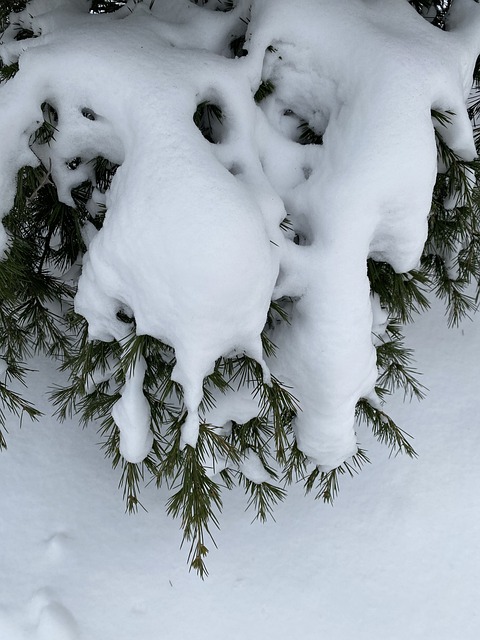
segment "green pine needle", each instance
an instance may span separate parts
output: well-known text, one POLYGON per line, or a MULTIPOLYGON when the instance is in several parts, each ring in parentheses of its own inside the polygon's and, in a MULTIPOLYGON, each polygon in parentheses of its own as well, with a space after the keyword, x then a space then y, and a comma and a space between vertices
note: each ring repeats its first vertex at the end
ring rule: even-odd
POLYGON ((267 79, 268 80, 263 80, 254 95, 254 99, 257 104, 264 100, 267 97, 273 93, 275 89, 273 82, 267 79))

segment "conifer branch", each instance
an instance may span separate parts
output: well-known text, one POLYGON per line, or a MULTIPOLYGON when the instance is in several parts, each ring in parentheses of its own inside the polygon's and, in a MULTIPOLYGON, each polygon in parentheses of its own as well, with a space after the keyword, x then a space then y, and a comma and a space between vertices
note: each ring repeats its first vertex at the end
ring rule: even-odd
POLYGON ((413 270, 407 273, 397 274, 390 265, 384 262, 379 262, 369 259, 366 264, 372 292, 378 295, 383 306, 388 312, 391 317, 398 318, 400 322, 404 324, 412 321, 413 314, 428 310, 430 305, 426 295, 428 282, 427 275, 418 270, 413 270))
POLYGON ((379 343, 376 348, 377 356, 377 365, 379 372, 379 376, 377 380, 377 386, 385 392, 392 393, 398 389, 403 389, 405 396, 415 397, 419 400, 424 399, 426 388, 415 378, 419 374, 410 365, 413 355, 413 350, 409 349, 404 346, 404 340, 398 324, 391 321, 387 327, 385 336, 377 336, 379 343))
POLYGON ((374 406, 366 399, 362 399, 357 403, 356 410, 356 416, 358 420, 366 422, 370 427, 374 435, 380 443, 389 446, 392 454, 403 453, 410 457, 418 456, 408 439, 413 437, 396 425, 392 418, 379 408, 374 406))
MULTIPOLYGON (((206 458, 205 427, 201 428, 197 445, 195 449, 187 445, 184 450, 180 452, 178 435, 170 450, 174 449, 174 464, 170 467, 162 465, 159 469, 160 478, 165 475, 174 492, 168 500, 166 509, 168 514, 175 518, 179 518, 181 522, 182 536, 182 543, 190 543, 188 558, 190 568, 195 570, 202 579, 208 576, 205 560, 208 553, 207 543, 209 539, 215 546, 215 541, 211 532, 212 526, 219 529, 218 513, 222 510, 221 490, 220 486, 206 475, 204 463, 206 458)), ((165 458, 167 461, 169 456, 167 451, 165 458)))
POLYGON ((245 475, 241 474, 245 489, 246 494, 249 496, 248 500, 247 509, 253 508, 256 514, 253 521, 258 520, 263 523, 269 518, 275 521, 274 515, 274 510, 278 503, 283 501, 286 496, 286 490, 282 488, 267 482, 258 483, 250 481, 245 475))
POLYGON ((346 475, 353 477, 360 471, 365 464, 371 463, 363 449, 358 448, 356 454, 339 466, 329 471, 321 471, 317 466, 308 476, 305 481, 305 491, 307 495, 315 488, 316 492, 315 499, 321 499, 327 503, 332 504, 338 494, 340 486, 339 481, 340 477, 346 475))
POLYGON ((257 104, 264 100, 267 97, 273 93, 275 89, 275 87, 272 81, 267 79, 262 81, 254 95, 254 99, 257 104))

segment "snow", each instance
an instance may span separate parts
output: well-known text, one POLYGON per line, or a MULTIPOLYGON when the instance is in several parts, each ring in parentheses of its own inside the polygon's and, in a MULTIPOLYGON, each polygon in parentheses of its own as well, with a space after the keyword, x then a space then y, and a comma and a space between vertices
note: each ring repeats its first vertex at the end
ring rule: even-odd
MULTIPOLYGON (((358 399, 371 395, 376 380, 375 325, 366 268, 367 257, 389 262, 400 273, 416 266, 425 243, 432 191, 437 171, 437 153, 430 109, 453 112, 451 125, 440 124, 443 138, 466 161, 476 154, 465 104, 473 66, 480 49, 480 11, 472 0, 457 0, 447 33, 431 27, 405 1, 365 2, 358 0, 260 0, 253 4, 245 45, 249 55, 236 61, 224 58, 228 40, 249 7, 242 1, 231 11, 211 11, 191 3, 159 0, 151 5, 133 2, 114 15, 91 16, 84 0, 34 0, 16 20, 39 37, 16 42, 14 24, 5 33, 0 52, 5 63, 19 59, 20 71, 0 92, 3 150, 0 160, 1 213, 7 213, 13 201, 15 172, 25 163, 49 166, 61 200, 72 205, 71 189, 91 177, 90 160, 101 155, 120 166, 106 195, 107 216, 100 232, 87 234, 89 241, 75 300, 75 310, 87 319, 90 339, 122 340, 126 330, 116 313, 125 306, 132 310, 138 335, 147 334, 175 348, 176 364, 171 378, 182 386, 186 419, 182 428, 182 446, 196 446, 204 381, 219 357, 243 352, 261 364, 266 385, 270 383, 270 370, 292 389, 302 406, 294 425, 298 447, 325 471, 335 467, 357 451, 353 412, 358 399), (273 333, 279 356, 265 363, 260 337, 271 300, 285 294, 296 298, 290 323, 273 333), (191 120, 198 104, 209 100, 219 104, 224 116, 217 145, 204 140, 191 120), (43 119, 39 106, 46 101, 58 112, 55 137, 48 146, 31 143, 31 135, 43 119), (323 135, 322 147, 301 146, 290 139, 301 120, 323 135), (251 99, 262 78, 273 83, 276 91, 259 106, 251 99), (303 237, 298 246, 278 226, 287 215, 303 237), (73 171, 69 164, 74 157, 82 160, 73 171)), ((148 453, 147 418, 141 375, 128 381, 115 412, 125 458, 137 461, 148 453), (138 443, 129 449, 127 432, 138 443)))
POLYGON ((0 556, 0 638, 7 640, 48 640, 73 640, 140 640, 157 637, 179 640, 194 636, 200 640, 243 639, 314 640, 321 635, 337 640, 405 639, 477 640, 480 633, 478 598, 480 512, 478 451, 480 446, 479 364, 480 324, 478 317, 456 329, 447 329, 442 305, 434 302, 433 309, 407 328, 407 342, 416 350, 417 364, 430 391, 423 403, 404 404, 401 397, 390 400, 388 410, 402 427, 414 435, 419 458, 393 457, 366 432, 358 434, 373 462, 356 477, 342 479, 341 491, 333 508, 303 497, 302 486, 293 486, 286 502, 275 509, 276 522, 252 523, 253 513, 244 513, 246 498, 240 489, 225 494, 221 531, 214 534, 219 548, 209 554, 209 578, 203 582, 186 568, 186 550, 180 550, 179 525, 164 514, 165 490, 147 486, 139 497, 149 512, 125 515, 116 473, 98 448, 95 428, 82 429, 73 421, 60 425, 50 417, 51 408, 45 402, 47 385, 62 381, 51 362, 39 361, 28 382, 31 396, 47 414, 38 424, 24 420, 20 430, 15 416, 9 420, 8 449, 0 454, 0 537, 3 546, 0 556))
MULTIPOLYGON (((299 248, 292 267, 302 273, 289 279, 302 282, 301 291, 289 291, 290 295, 302 295, 295 308, 291 326, 274 338, 279 347, 279 362, 271 365, 278 378, 290 380, 302 408, 295 424, 298 446, 325 469, 333 468, 357 449, 352 425, 355 402, 372 391, 376 378, 376 359, 371 337, 372 319, 365 262, 368 256, 388 262, 398 271, 406 271, 417 266, 427 233, 427 221, 437 168, 436 148, 429 112, 435 104, 456 112, 455 133, 450 135, 451 145, 468 160, 475 154, 470 123, 466 122, 464 87, 468 72, 459 34, 431 29, 406 3, 310 2, 294 3, 286 1, 255 3, 250 29, 249 54, 245 62, 257 70, 264 59, 262 78, 272 80, 276 90, 267 101, 266 114, 277 126, 282 117, 290 121, 293 113, 317 128, 320 122, 324 142, 316 157, 303 160, 311 170, 307 179, 280 191, 287 202, 294 226, 296 214, 307 217, 309 230, 308 247, 299 248), (275 51, 265 53, 270 44, 275 51)), ((284 171, 276 178, 277 151, 272 143, 272 160, 264 168, 275 185, 282 185, 284 171)), ((478 20, 472 4, 470 16, 478 20)))
POLYGON ((256 452, 248 448, 245 454, 239 465, 239 469, 243 475, 251 481, 257 484, 260 484, 264 482, 271 482, 272 478, 265 469, 261 460, 256 452))
POLYGON ((143 385, 146 366, 144 358, 140 357, 134 367, 130 367, 126 377, 126 381, 121 393, 121 398, 115 404, 112 410, 112 416, 120 432, 120 451, 124 458, 132 463, 139 463, 148 455, 153 443, 153 435, 150 429, 150 407, 143 393, 143 385))
MULTIPOLYGON (((219 357, 245 353, 260 363, 266 385, 271 373, 292 388, 302 407, 294 424, 298 447, 325 471, 335 467, 357 451, 357 437, 372 453, 376 464, 345 488, 334 510, 301 500, 301 487, 293 488, 289 502, 278 509, 277 523, 253 528, 241 513, 239 489, 229 494, 218 553, 210 561, 211 580, 204 586, 186 572, 177 544, 176 526, 164 516, 165 492, 144 489, 148 511, 130 519, 123 515, 114 476, 96 447, 94 430, 80 432, 74 422, 61 427, 50 419, 39 376, 29 378, 29 388, 48 415, 38 426, 8 424, 10 449, 0 455, 2 573, 9 578, 0 586, 0 638, 11 640, 116 640, 149 637, 243 638, 249 636, 316 638, 319 632, 334 638, 477 638, 480 630, 475 591, 480 567, 478 498, 464 487, 477 481, 478 405, 476 346, 480 345, 479 321, 445 337, 437 310, 410 330, 432 393, 421 409, 391 403, 394 418, 416 436, 421 461, 389 460, 367 433, 355 432, 354 409, 359 397, 371 397, 377 376, 375 346, 389 320, 376 297, 371 295, 365 266, 368 256, 387 261, 399 272, 416 267, 425 239, 437 158, 431 109, 454 113, 451 124, 437 127, 450 147, 466 161, 476 156, 465 105, 473 66, 480 49, 480 10, 472 0, 456 0, 447 33, 431 28, 406 3, 395 0, 256 0, 249 25, 245 59, 223 58, 234 27, 247 13, 247 1, 226 14, 174 0, 156 0, 151 11, 135 2, 113 16, 90 16, 84 0, 34 0, 18 19, 39 37, 16 42, 13 27, 4 34, 0 54, 8 64, 19 59, 20 72, 0 89, 0 216, 7 214, 13 202, 16 171, 25 164, 50 166, 61 200, 72 205, 71 189, 92 175, 88 161, 100 154, 120 166, 106 195, 107 216, 102 230, 84 229, 89 248, 82 262, 74 308, 88 320, 90 339, 124 341, 128 327, 116 317, 119 310, 131 309, 138 335, 149 335, 175 348, 173 379, 182 386, 185 417, 181 445, 195 447, 201 419, 227 435, 234 421, 245 422, 259 414, 258 402, 247 387, 227 391, 205 415, 199 415, 204 380, 219 357), (276 325, 271 334, 279 356, 265 359, 260 338, 271 299, 291 296, 291 323, 276 325), (220 105, 224 115, 218 144, 206 142, 191 121, 197 105, 208 100, 220 105), (32 135, 43 119, 41 104, 46 101, 58 111, 55 138, 48 147, 32 143, 32 135), (300 146, 295 141, 301 120, 323 135, 323 145, 300 146), (275 92, 257 107, 252 97, 263 78, 274 83, 275 92), (294 230, 284 235, 278 226, 287 215, 294 230), (82 162, 74 171, 67 165, 77 156, 82 162)), ((119 430, 121 455, 129 462, 143 461, 152 446, 149 406, 143 392, 145 360, 137 358, 111 414, 119 430)), ((249 448, 237 468, 254 483, 270 480, 257 454, 249 448)), ((49 363, 38 361, 44 380, 56 379, 49 363)), ((93 373, 89 386, 108 379, 110 371, 93 373)), ((217 473, 226 460, 204 461, 217 473)), ((0 225, 0 250, 9 242, 0 225)))

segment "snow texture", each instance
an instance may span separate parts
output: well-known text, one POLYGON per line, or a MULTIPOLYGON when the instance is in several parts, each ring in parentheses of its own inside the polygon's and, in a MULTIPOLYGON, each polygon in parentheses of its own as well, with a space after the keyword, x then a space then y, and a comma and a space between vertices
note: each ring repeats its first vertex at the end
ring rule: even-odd
MULTIPOLYGON (((291 385, 302 409, 294 424, 299 448, 324 470, 334 468, 357 451, 353 412, 358 399, 372 393, 377 375, 373 333, 376 325, 366 270, 367 257, 389 262, 400 273, 416 267, 424 244, 438 158, 430 110, 453 111, 452 122, 441 130, 449 146, 466 161, 476 156, 472 131, 465 106, 475 61, 480 49, 480 7, 472 0, 456 0, 446 33, 429 25, 405 2, 397 0, 256 0, 253 4, 244 59, 227 60, 223 55, 235 26, 248 8, 243 1, 231 12, 212 12, 186 1, 157 0, 149 11, 149 3, 133 3, 116 14, 92 17, 84 0, 34 0, 17 20, 39 37, 16 42, 12 25, 4 35, 0 53, 5 63, 19 60, 20 72, 0 89, 2 152, 0 156, 0 215, 6 215, 13 203, 16 170, 42 161, 50 168, 61 199, 72 205, 71 189, 91 176, 90 159, 101 155, 120 165, 106 198, 107 214, 103 228, 89 241, 74 309, 88 320, 90 338, 108 341, 125 337, 125 324, 116 318, 118 310, 128 307, 135 317, 137 334, 152 336, 175 348, 174 380, 182 385, 187 416, 182 432, 182 445, 196 446, 203 381, 221 355, 244 352, 261 364, 267 384, 270 374, 262 353, 261 334, 271 300, 287 295, 295 299, 290 323, 273 331, 279 354, 267 364, 279 379, 291 385), (204 139, 191 120, 198 104, 209 100, 219 104, 224 115, 221 140, 215 145, 204 139), (57 133, 48 148, 30 144, 32 134, 43 120, 41 104, 46 101, 58 111, 57 133), (291 136, 300 119, 323 136, 323 145, 300 146, 291 136), (273 83, 275 92, 257 106, 252 98, 262 79, 273 83), (302 241, 296 244, 278 227, 287 214, 302 241), (74 171, 68 166, 71 158, 83 160, 74 171)), ((151 438, 141 368, 129 377, 113 414, 121 434, 121 450, 127 459, 138 462, 147 453, 151 438)), ((234 394, 230 414, 224 414, 225 423, 236 414, 234 394)))

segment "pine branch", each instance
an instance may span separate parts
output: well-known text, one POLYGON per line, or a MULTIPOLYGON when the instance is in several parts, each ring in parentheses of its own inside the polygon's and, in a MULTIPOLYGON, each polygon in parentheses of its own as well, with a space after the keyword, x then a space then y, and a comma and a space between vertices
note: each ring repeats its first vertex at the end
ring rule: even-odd
POLYGON ((420 271, 415 270, 402 274, 396 273, 389 264, 368 259, 367 264, 368 275, 372 291, 378 295, 384 308, 388 311, 389 315, 397 318, 404 324, 412 321, 413 313, 427 310, 430 305, 426 296, 428 277, 420 271))
POLYGON ((434 190, 431 214, 429 220, 429 233, 421 262, 422 270, 429 280, 432 288, 438 297, 446 302, 449 326, 456 325, 466 316, 476 311, 476 299, 467 293, 470 284, 473 280, 478 282, 480 277, 480 231, 479 227, 480 195, 476 177, 480 169, 479 161, 466 162, 448 147, 438 129, 449 125, 454 114, 450 112, 444 113, 432 110, 432 118, 438 122, 436 133, 438 154, 445 171, 438 176, 434 190), (453 208, 445 209, 446 200, 456 203, 453 208))
POLYGON ((278 503, 283 501, 286 496, 286 490, 282 488, 267 482, 257 483, 250 481, 244 474, 240 474, 245 487, 245 492, 249 497, 247 506, 247 510, 253 508, 256 514, 253 521, 258 520, 263 523, 269 518, 275 519, 273 515, 274 510, 278 503))
MULTIPOLYGON (((172 488, 175 492, 169 499, 167 503, 167 513, 173 517, 180 519, 183 536, 182 543, 190 543, 188 558, 190 568, 195 570, 202 579, 209 575, 204 561, 208 553, 207 538, 215 545, 215 541, 211 531, 212 526, 219 528, 218 513, 222 510, 221 490, 220 486, 207 476, 204 465, 206 456, 205 435, 205 427, 201 427, 198 442, 195 449, 187 445, 182 452, 179 448, 179 435, 172 445, 170 451, 174 450, 174 464, 170 466, 161 466, 159 470, 160 477, 166 476, 171 482, 172 488)), ((167 452, 165 459, 169 457, 167 452)))
POLYGON ((413 351, 405 347, 403 336, 397 323, 391 322, 387 327, 385 336, 377 336, 379 343, 376 349, 377 355, 377 365, 379 372, 379 376, 377 380, 377 385, 385 391, 391 393, 400 388, 404 390, 404 396, 415 397, 420 400, 424 398, 426 388, 415 378, 418 374, 410 365, 413 355, 413 351))
POLYGON ((305 480, 305 490, 306 494, 310 493, 315 487, 316 490, 315 499, 322 499, 324 502, 332 504, 339 492, 339 481, 340 477, 348 474, 351 477, 357 474, 365 464, 370 463, 365 451, 359 448, 357 452, 350 460, 345 462, 341 465, 327 472, 320 471, 317 466, 305 480))
POLYGON ((408 439, 413 437, 397 426, 390 416, 380 409, 374 406, 366 399, 362 399, 357 403, 356 410, 356 416, 359 421, 363 421, 369 425, 378 441, 383 444, 390 447, 392 454, 403 453, 410 457, 416 457, 417 454, 408 439))
POLYGON ((0 60, 0 83, 6 82, 15 76, 19 69, 18 61, 7 65, 3 64, 0 60))
POLYGON ((4 434, 7 434, 6 421, 7 417, 5 411, 19 417, 21 421, 25 413, 31 420, 37 420, 43 414, 18 393, 12 390, 8 385, 15 380, 26 386, 24 378, 28 370, 23 363, 2 358, 0 364, 5 365, 6 369, 1 376, 0 385, 0 450, 8 448, 4 434))

